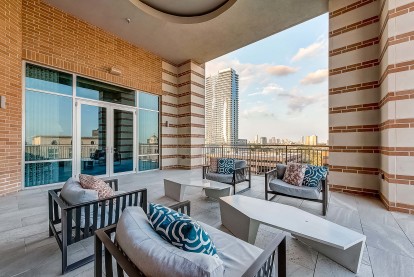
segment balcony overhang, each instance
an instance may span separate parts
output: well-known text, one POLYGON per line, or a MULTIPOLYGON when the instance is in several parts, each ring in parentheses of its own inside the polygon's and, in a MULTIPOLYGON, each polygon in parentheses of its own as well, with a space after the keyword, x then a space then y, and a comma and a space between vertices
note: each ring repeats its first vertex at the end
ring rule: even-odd
POLYGON ((219 0, 209 1, 209 5, 202 1, 176 0, 168 0, 176 4, 166 4, 162 1, 136 0, 88 0, 82 1, 60 0, 43 0, 46 2, 70 14, 105 30, 137 46, 145 48, 171 62, 178 64, 191 59, 203 63, 250 44, 322 14, 328 12, 328 0, 219 0))

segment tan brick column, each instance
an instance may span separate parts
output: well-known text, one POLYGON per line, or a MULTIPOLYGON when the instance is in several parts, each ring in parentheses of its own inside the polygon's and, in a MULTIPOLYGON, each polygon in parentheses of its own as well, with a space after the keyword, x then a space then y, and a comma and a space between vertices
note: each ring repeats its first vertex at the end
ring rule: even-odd
POLYGON ((379 1, 372 1, 352 0, 348 1, 338 0, 330 0, 329 5, 329 87, 329 133, 330 155, 329 159, 330 169, 330 178, 329 182, 333 190, 372 195, 378 195, 379 190, 380 144, 380 134, 379 130, 380 112, 378 103, 380 99, 379 80, 379 1))
POLYGON ((22 0, 2 0, 0 3, 0 66, 0 95, 6 97, 6 109, 0 109, 0 195, 15 191, 20 190, 21 186, 21 157, 22 145, 21 141, 22 115, 22 100, 21 77, 22 65, 21 61, 22 45, 22 0))
POLYGON ((381 64, 380 72, 381 94, 380 106, 381 110, 381 122, 380 126, 381 138, 381 171, 385 175, 380 185, 381 198, 389 209, 414 214, 414 1, 391 1, 387 0, 381 2, 380 13, 380 47, 379 51, 381 64))
POLYGON ((178 163, 180 167, 189 169, 194 168, 199 168, 202 164, 202 149, 205 137, 205 106, 204 102, 205 96, 205 73, 203 65, 199 65, 192 60, 178 66, 178 91, 179 95, 178 102, 178 148, 179 154, 178 163))
POLYGON ((177 66, 164 61, 163 64, 163 78, 162 115, 161 123, 162 133, 162 169, 179 168, 188 169, 200 167, 202 163, 202 148, 204 144, 204 131, 205 125, 204 121, 205 113, 204 98, 205 92, 204 85, 204 67, 198 64, 193 61, 189 61, 177 66))

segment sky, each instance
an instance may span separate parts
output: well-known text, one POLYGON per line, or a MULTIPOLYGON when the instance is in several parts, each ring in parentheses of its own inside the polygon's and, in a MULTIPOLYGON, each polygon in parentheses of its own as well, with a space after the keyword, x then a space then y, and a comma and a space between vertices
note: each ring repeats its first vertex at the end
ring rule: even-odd
POLYGON ((299 141, 302 136, 317 134, 320 142, 326 142, 328 138, 328 13, 320 16, 267 38, 225 55, 206 63, 206 76, 215 75, 219 70, 231 67, 239 74, 239 138, 253 140, 256 135, 299 141))

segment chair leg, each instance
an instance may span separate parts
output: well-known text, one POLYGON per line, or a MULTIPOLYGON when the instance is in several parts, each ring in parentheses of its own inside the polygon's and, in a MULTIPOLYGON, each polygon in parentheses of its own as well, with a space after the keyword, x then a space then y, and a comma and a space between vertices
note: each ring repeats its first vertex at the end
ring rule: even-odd
POLYGON ((268 200, 268 193, 266 189, 265 192, 265 200, 268 200))

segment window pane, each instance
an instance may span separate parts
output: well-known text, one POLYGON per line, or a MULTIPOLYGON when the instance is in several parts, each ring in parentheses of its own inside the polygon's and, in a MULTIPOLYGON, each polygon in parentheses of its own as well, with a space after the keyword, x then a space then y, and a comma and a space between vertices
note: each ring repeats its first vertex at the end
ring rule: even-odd
POLYGON ((133 160, 134 138, 134 114, 133 112, 114 109, 114 131, 113 135, 114 139, 113 160, 113 167, 114 173, 127 172, 133 170, 133 160))
POLYGON ((106 122, 107 112, 106 108, 82 104, 81 107, 81 173, 91 175, 105 175, 107 170, 106 163, 106 139, 107 133, 106 122))
POLYGON ((77 85, 76 92, 77 96, 90 99, 103 101, 120 104, 131 106, 135 106, 136 101, 135 100, 135 91, 119 87, 80 77, 77 77, 77 85))
POLYGON ((29 91, 26 91, 25 106, 25 161, 32 161, 47 160, 72 159, 72 99, 67 97, 29 91))
POLYGON ((155 112, 143 110, 139 110, 139 151, 140 155, 154 154, 158 154, 158 139, 159 131, 158 127, 159 123, 159 116, 158 112, 155 112))
POLYGON ((30 88, 35 89, 64 94, 67 95, 72 95, 72 75, 41 67, 33 65, 27 64, 26 67, 26 75, 25 82, 26 88, 30 88))
POLYGON ((72 175, 72 161, 60 161, 58 162, 47 162, 31 163, 25 164, 25 187, 29 187, 50 184, 64 182, 69 179, 72 175))
POLYGON ((143 171, 157 169, 159 168, 159 156, 157 155, 152 155, 150 156, 140 156, 139 159, 139 171, 143 171))
POLYGON ((153 110, 158 111, 159 109, 158 96, 153 95, 146 93, 139 93, 139 108, 141 108, 153 110))

